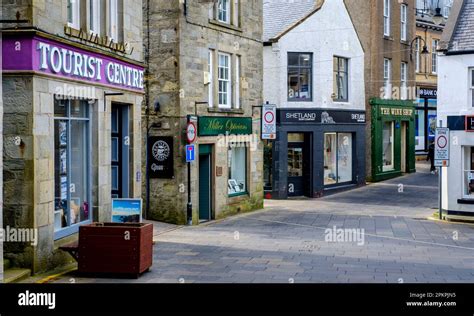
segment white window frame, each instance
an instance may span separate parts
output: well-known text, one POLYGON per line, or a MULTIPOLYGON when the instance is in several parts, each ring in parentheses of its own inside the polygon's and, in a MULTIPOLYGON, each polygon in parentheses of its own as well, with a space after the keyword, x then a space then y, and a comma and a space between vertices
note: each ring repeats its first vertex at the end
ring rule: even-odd
POLYGON ((469 79, 470 85, 469 83, 470 91, 471 107, 474 107, 474 68, 470 68, 469 71, 469 79))
POLYGON ((406 100, 407 98, 407 90, 408 84, 407 86, 408 74, 408 63, 406 62, 401 62, 401 73, 400 78, 401 84, 401 98, 402 100, 406 100))
POLYGON ((390 9, 391 1, 389 0, 383 0, 383 18, 384 36, 390 36, 391 32, 391 7, 390 9))
POLYGON ((238 109, 240 108, 240 71, 241 57, 238 55, 236 55, 235 62, 235 72, 234 70, 235 78, 235 108, 238 109))
POLYGON ((89 29, 90 33, 97 35, 100 35, 101 30, 101 0, 89 0, 89 29))
POLYGON ((421 65, 420 45, 421 43, 420 38, 417 38, 415 44, 416 42, 416 50, 415 67, 416 73, 420 73, 421 65))
POLYGON ((224 108, 228 109, 232 108, 232 68, 232 59, 230 54, 219 52, 218 55, 218 108, 224 108), (221 78, 221 69, 227 69, 227 78, 221 78), (225 93, 226 95, 226 103, 221 103, 220 96, 225 93), (221 92, 221 83, 223 83, 227 86, 226 92, 221 92), (226 58, 227 60, 227 66, 221 64, 221 57, 226 58))
POLYGON ((469 192, 467 190, 466 184, 467 185, 466 181, 466 177, 467 173, 471 173, 474 172, 474 170, 470 170, 470 167, 465 165, 467 164, 468 162, 470 166, 471 154, 472 146, 461 146, 462 150, 462 175, 461 179, 462 183, 461 189, 462 187, 462 197, 465 199, 469 199, 473 201, 474 197, 467 194, 465 193, 469 192), (466 158, 468 158, 467 162, 466 158))
POLYGON ((433 39, 432 41, 432 45, 431 62, 431 73, 433 74, 437 74, 438 70, 438 66, 437 51, 437 47, 439 43, 439 40, 437 39, 433 39))
MULTIPOLYGON (((386 123, 390 123, 391 135, 391 140, 390 138, 391 144, 391 164, 389 165, 383 165, 382 168, 383 172, 391 171, 395 170, 394 158, 395 158, 394 148, 395 128, 395 122, 393 121, 389 121, 391 122, 384 122, 384 124, 386 123)), ((383 136, 382 138, 382 144, 383 142, 383 136)))
POLYGON ((232 14, 231 9, 231 0, 218 0, 217 5, 217 17, 218 21, 223 23, 230 24, 231 24, 231 18, 232 14), (221 18, 221 13, 223 13, 223 18, 221 18))
POLYGON ((214 50, 209 50, 208 55, 208 81, 209 79, 208 88, 208 105, 211 109, 214 105, 214 50))
POLYGON ((109 7, 108 8, 108 14, 109 20, 108 18, 109 25, 109 29, 108 27, 109 32, 109 36, 114 42, 118 42, 118 0, 109 0, 108 3, 109 7))
POLYGON ((400 11, 401 17, 400 15, 401 23, 401 39, 402 41, 406 41, 407 40, 408 22, 407 18, 408 6, 407 4, 401 4, 401 13, 400 11))
POLYGON ((449 14, 450 15, 453 3, 453 0, 446 0, 445 5, 443 9, 443 15, 446 19, 449 18, 449 14))
POLYGON ((67 16, 68 21, 67 25, 72 28, 76 29, 80 29, 80 0, 68 0, 68 6, 71 5, 72 9, 72 19, 70 22, 69 17, 69 11, 68 14, 68 18, 67 16))
POLYGON ((384 75, 384 97, 385 99, 389 99, 389 95, 391 94, 391 89, 392 69, 392 60, 388 58, 384 58, 384 69, 383 67, 384 75))

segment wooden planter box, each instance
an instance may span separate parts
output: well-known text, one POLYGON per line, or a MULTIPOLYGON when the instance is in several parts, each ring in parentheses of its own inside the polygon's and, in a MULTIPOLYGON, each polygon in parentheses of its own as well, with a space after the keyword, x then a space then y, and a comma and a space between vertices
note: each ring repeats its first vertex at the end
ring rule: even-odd
POLYGON ((78 257, 78 271, 85 273, 121 273, 138 275, 148 270, 152 266, 153 234, 153 225, 149 223, 93 223, 93 224, 81 226, 79 230, 78 257))

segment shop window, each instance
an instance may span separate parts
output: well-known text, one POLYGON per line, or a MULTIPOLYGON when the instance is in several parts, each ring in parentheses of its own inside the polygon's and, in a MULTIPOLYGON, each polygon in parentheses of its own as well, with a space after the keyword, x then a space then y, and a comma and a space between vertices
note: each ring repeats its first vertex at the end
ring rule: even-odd
POLYGON ((100 27, 101 15, 100 17, 101 12, 100 7, 101 5, 100 0, 89 0, 89 29, 91 33, 98 35, 100 35, 100 27))
POLYGON ((69 26, 73 28, 78 29, 80 28, 80 0, 68 0, 67 3, 67 8, 68 26, 69 26))
POLYGON ((55 210, 54 215, 55 237, 60 238, 76 232, 79 224, 89 221, 91 218, 91 211, 90 162, 90 141, 89 118, 89 103, 86 101, 74 100, 55 100, 54 134, 55 176, 55 210))
POLYGON ((415 115, 415 150, 419 151, 423 151, 426 150, 425 143, 425 110, 423 109, 417 109, 415 115))
POLYGON ((303 175, 303 148, 299 147, 300 148, 296 147, 297 148, 288 148, 288 177, 302 177, 303 175))
POLYGON ((340 183, 353 182, 352 167, 352 143, 353 145, 352 134, 348 133, 324 133, 324 185, 332 185, 340 183))
POLYGON ((232 101, 231 92, 231 55, 223 53, 218 53, 218 95, 219 107, 224 108, 231 108, 231 99, 232 101))
POLYGON ((405 4, 401 4, 401 13, 400 11, 401 17, 401 41, 406 41, 407 39, 408 22, 407 17, 408 6, 405 4))
POLYGON ((391 7, 390 9, 391 1, 389 0, 383 0, 383 12, 384 20, 384 36, 390 36, 391 30, 391 7))
POLYGON ((264 189, 267 190, 271 190, 272 188, 272 162, 273 158, 272 155, 273 141, 268 140, 264 140, 264 189))
POLYGON ((464 172, 463 179, 463 194, 464 198, 469 198, 474 199, 474 147, 463 147, 464 167, 463 174, 464 172))
POLYGON ((238 195, 247 193, 247 148, 240 146, 235 146, 231 145, 228 150, 228 195, 238 195))
POLYGON ((394 121, 384 122, 383 127, 383 171, 390 171, 395 169, 394 166, 394 121))
POLYGON ((308 53, 288 53, 288 101, 312 101, 312 54, 308 53))
POLYGON ((333 62, 334 75, 333 79, 334 83, 334 101, 347 102, 348 100, 348 86, 349 80, 348 76, 349 72, 349 60, 346 58, 338 57, 334 57, 333 62))

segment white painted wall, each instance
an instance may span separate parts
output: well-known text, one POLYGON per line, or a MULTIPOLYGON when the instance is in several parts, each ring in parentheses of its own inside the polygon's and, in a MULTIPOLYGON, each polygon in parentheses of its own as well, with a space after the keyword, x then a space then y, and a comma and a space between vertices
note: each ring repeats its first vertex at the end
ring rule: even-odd
MULTIPOLYGON (((474 108, 471 104, 469 84, 469 68, 474 67, 474 54, 467 55, 439 56, 439 63, 438 86, 438 119, 443 120, 443 127, 447 127, 447 116, 470 115, 474 115, 474 108)), ((451 131, 450 136, 451 140, 450 153, 450 166, 443 169, 443 184, 442 188, 443 208, 451 211, 474 212, 474 205, 458 204, 457 200, 465 197, 464 194, 464 168, 469 168, 468 157, 464 148, 474 146, 474 133, 469 133, 462 131, 451 131)))
POLYGON ((321 9, 281 38, 278 43, 264 47, 264 100, 283 108, 324 108, 365 110, 364 61, 364 52, 345 6, 342 0, 331 0, 325 2, 321 9), (313 100, 309 102, 289 102, 287 95, 287 52, 304 52, 313 53, 313 100), (349 102, 333 102, 331 96, 333 92, 333 56, 349 57, 349 102))

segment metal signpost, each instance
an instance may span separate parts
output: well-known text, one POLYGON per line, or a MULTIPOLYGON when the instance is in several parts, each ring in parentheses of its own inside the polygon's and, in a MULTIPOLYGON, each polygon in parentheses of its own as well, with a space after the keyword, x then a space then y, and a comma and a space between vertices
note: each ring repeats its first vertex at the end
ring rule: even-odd
MULTIPOLYGON (((442 167, 449 167, 450 149, 450 139, 449 137, 450 133, 448 128, 439 127, 436 129, 435 142, 435 153, 434 158, 435 160, 434 165, 439 168, 439 219, 442 220, 442 167)), ((443 124, 440 120, 440 126, 443 124)))
POLYGON ((186 158, 187 166, 188 193, 187 212, 187 221, 188 225, 192 225, 192 212, 191 189, 191 162, 195 162, 195 145, 193 144, 196 139, 197 133, 196 123, 198 118, 194 116, 188 116, 188 121, 186 129, 186 139, 188 144, 185 149, 186 158))

